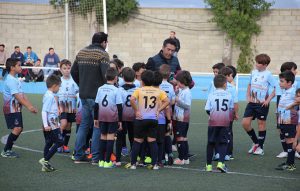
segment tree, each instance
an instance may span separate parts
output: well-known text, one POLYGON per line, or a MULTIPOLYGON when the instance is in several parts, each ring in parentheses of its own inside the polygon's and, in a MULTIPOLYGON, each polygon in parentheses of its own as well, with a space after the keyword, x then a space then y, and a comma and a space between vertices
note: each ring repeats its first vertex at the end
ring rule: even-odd
POLYGON ((240 52, 237 65, 237 70, 240 72, 248 73, 251 71, 253 64, 253 51, 251 47, 251 40, 254 35, 258 35, 261 31, 261 27, 256 23, 261 18, 263 14, 267 13, 274 2, 270 3, 263 0, 204 0, 210 6, 214 16, 211 21, 216 22, 217 26, 221 29, 221 31, 225 32, 228 42, 232 42, 234 45, 238 46, 241 52, 240 52))

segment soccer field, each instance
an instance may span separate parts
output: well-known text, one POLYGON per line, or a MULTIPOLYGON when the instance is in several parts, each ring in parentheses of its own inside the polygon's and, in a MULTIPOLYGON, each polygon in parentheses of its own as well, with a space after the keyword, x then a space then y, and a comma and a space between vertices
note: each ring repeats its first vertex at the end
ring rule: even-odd
MULTIPOLYGON (((273 169, 284 160, 275 157, 281 150, 281 146, 276 126, 276 122, 274 113, 275 109, 275 103, 271 104, 267 125, 267 135, 265 145, 265 156, 254 156, 246 153, 251 145, 250 139, 241 126, 241 119, 233 124, 234 133, 234 153, 235 159, 227 162, 230 171, 228 174, 216 173, 207 173, 202 170, 206 162, 207 116, 204 110, 204 101, 193 101, 192 108, 192 113, 188 137, 190 146, 190 152, 197 155, 192 159, 191 164, 182 167, 174 166, 163 168, 157 171, 152 171, 145 168, 139 168, 136 170, 130 170, 123 168, 105 169, 87 164, 74 164, 68 155, 56 154, 50 161, 59 171, 48 173, 41 172, 41 165, 37 162, 42 156, 42 152, 44 144, 44 139, 41 130, 41 117, 40 113, 42 100, 42 95, 27 95, 33 104, 37 106, 39 110, 38 114, 34 115, 23 109, 24 132, 17 141, 15 150, 21 157, 14 160, 0 157, 0 190, 77 190, 128 190, 132 191, 149 190, 161 190, 165 191, 172 190, 221 190, 225 191, 234 190, 298 190, 300 186, 300 160, 296 159, 296 165, 298 169, 292 172, 280 171, 273 169)), ((2 138, 10 132, 6 127, 3 113, 1 108, 0 125, 1 123, 0 134, 2 138)), ((240 118, 241 118, 245 108, 246 103, 240 102, 240 118)), ((70 147, 74 148, 75 135, 75 128, 71 138, 70 147)), ((0 99, 0 105, 3 106, 2 93, 0 99)), ((4 145, 0 143, 0 149, 3 150, 4 145)), ((258 126, 254 123, 255 130, 258 126)), ((123 160, 129 161, 128 157, 123 160)))

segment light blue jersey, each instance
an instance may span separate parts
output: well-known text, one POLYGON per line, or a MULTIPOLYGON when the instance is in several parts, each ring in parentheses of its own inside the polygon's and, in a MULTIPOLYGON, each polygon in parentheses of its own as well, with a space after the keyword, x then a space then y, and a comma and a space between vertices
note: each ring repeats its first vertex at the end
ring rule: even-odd
POLYGON ((118 113, 117 104, 121 104, 123 103, 122 99, 122 95, 119 89, 113 85, 109 84, 104 84, 103 86, 99 87, 96 97, 95 102, 98 103, 99 107, 99 113, 98 120, 104 122, 117 122, 118 120, 118 113))
POLYGON ((186 89, 179 89, 178 98, 180 101, 181 102, 190 107, 187 109, 182 108, 178 103, 175 104, 174 111, 174 116, 173 114, 174 120, 183 122, 187 122, 188 123, 190 119, 190 112, 191 108, 192 98, 191 92, 189 88, 184 88, 186 89))
MULTIPOLYGON (((281 89, 279 85, 279 80, 280 80, 279 78, 278 83, 276 87, 276 93, 277 97, 278 95, 282 95, 283 89, 281 89)), ((298 85, 298 81, 297 83, 296 78, 292 86, 296 91, 299 87, 300 88, 299 84, 300 85, 299 83, 298 85)))
POLYGON ((297 125, 298 123, 298 114, 296 110, 294 108, 290 110, 287 110, 286 107, 294 103, 295 99, 295 93, 296 91, 294 87, 292 87, 290 88, 282 91, 282 94, 280 98, 277 110, 278 116, 278 124, 292 124, 297 125))
POLYGON ((227 83, 226 91, 230 93, 232 97, 234 103, 238 103, 238 97, 237 90, 235 86, 228 82, 227 83))
POLYGON ((76 113, 76 98, 77 100, 76 94, 77 94, 79 90, 78 86, 71 77, 68 79, 61 77, 61 86, 58 93, 57 93, 59 100, 59 107, 61 112, 72 113, 76 113))
POLYGON ((263 71, 253 70, 250 76, 250 83, 249 81, 250 87, 250 98, 252 103, 262 103, 268 98, 269 94, 269 90, 273 91, 274 90, 276 86, 276 82, 270 71, 266 70, 263 71))
POLYGON ((45 112, 46 112, 47 116, 47 122, 43 122, 45 127, 45 123, 47 123, 51 128, 53 130, 57 128, 59 128, 59 115, 58 104, 56 99, 54 93, 48 90, 47 91, 43 97, 43 102, 42 113, 45 112))
POLYGON ((122 97, 123 106, 122 119, 124 121, 134 121, 135 117, 135 114, 133 108, 131 106, 130 100, 131 96, 136 89, 137 89, 134 84, 132 85, 126 84, 121 87, 120 86, 120 90, 122 97))
MULTIPOLYGON (((173 85, 168 82, 167 80, 163 80, 159 87, 162 91, 166 92, 167 95, 170 102, 169 106, 166 108, 170 113, 172 116, 172 103, 174 103, 176 95, 175 97, 175 94, 173 85)), ((158 124, 166 124, 166 117, 165 113, 166 111, 164 110, 162 111, 161 111, 158 117, 158 124)))
MULTIPOLYGON (((125 83, 124 79, 121 77, 118 78, 118 83, 119 87, 123 86, 125 83)), ((137 88, 141 87, 141 82, 139 80, 135 79, 133 83, 137 88)))

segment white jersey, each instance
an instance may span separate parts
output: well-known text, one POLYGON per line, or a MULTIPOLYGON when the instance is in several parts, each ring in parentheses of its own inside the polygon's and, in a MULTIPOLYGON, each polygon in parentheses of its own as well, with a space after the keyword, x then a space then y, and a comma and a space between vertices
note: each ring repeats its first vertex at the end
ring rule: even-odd
MULTIPOLYGON (((280 80, 279 78, 278 83, 276 87, 276 95, 279 96, 277 95, 282 95, 283 91, 283 89, 281 89, 279 85, 279 80, 280 80)), ((296 91, 299 87, 300 88, 298 83, 295 78, 294 84, 293 82, 292 86, 296 91)))
POLYGON ((298 114, 296 110, 294 108, 290 110, 287 110, 286 107, 294 103, 295 99, 295 88, 291 87, 291 88, 282 91, 282 94, 280 98, 277 110, 278 116, 278 124, 294 124, 294 125, 298 124, 298 114))
POLYGON ((58 128, 59 128, 59 120, 58 115, 59 117, 58 105, 57 101, 53 92, 47 90, 43 97, 43 102, 42 113, 45 112, 47 116, 46 115, 46 119, 43 119, 43 122, 44 126, 50 126, 52 130, 58 128))
POLYGON ((68 79, 61 77, 61 82, 62 80, 61 86, 58 93, 57 92, 59 103, 59 107, 61 112, 72 113, 76 113, 76 101, 77 99, 76 94, 77 94, 79 90, 78 86, 71 77, 68 79))
POLYGON ((179 89, 178 98, 180 101, 189 106, 188 110, 181 107, 176 102, 174 109, 174 114, 173 116, 174 120, 184 122, 189 122, 190 118, 190 114, 192 99, 192 97, 190 89, 188 87, 184 89, 179 89))

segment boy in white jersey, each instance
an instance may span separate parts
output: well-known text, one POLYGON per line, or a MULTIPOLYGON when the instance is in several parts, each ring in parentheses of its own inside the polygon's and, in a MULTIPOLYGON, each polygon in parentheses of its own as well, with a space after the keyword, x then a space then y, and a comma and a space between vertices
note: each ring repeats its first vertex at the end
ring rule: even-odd
MULTIPOLYGON (((280 69, 281 73, 287 71, 292 71, 295 76, 296 76, 297 70, 297 65, 293 62, 286 62, 282 64, 280 69)), ((282 144, 283 151, 276 156, 278 158, 283 158, 288 156, 286 145, 285 138, 284 134, 281 133, 279 124, 277 124, 277 127, 279 131, 280 135, 281 144, 282 144)), ((280 82, 279 84, 278 82, 278 87, 276 87, 277 105, 278 106, 279 101, 283 91, 284 90, 279 87, 280 82)), ((298 85, 297 81, 295 80, 293 84, 292 83, 292 88, 293 86, 295 90, 299 88, 298 85)), ((300 156, 296 151, 295 155, 296 157, 300 157, 300 156)))
POLYGON ((205 109, 209 115, 208 130, 207 156, 206 171, 211 172, 212 170, 212 159, 214 151, 216 144, 218 144, 218 151, 220 155, 218 160, 217 169, 225 173, 227 172, 227 168, 224 162, 227 149, 227 146, 229 138, 229 128, 233 112, 234 105, 233 104, 233 99, 230 93, 226 91, 226 87, 228 84, 225 75, 217 75, 214 79, 214 85, 216 88, 216 90, 209 94, 208 99, 205 106, 205 109))
POLYGON ((124 137, 126 142, 126 135, 128 131, 128 136, 130 144, 130 150, 132 149, 133 139, 134 134, 133 131, 133 122, 135 118, 134 110, 133 110, 131 106, 130 101, 131 96, 136 89, 136 87, 133 83, 135 78, 135 74, 134 70, 128 67, 125 67, 122 72, 125 83, 125 84, 120 87, 123 103, 122 108, 123 106, 122 119, 122 130, 117 132, 116 151, 116 166, 120 166, 121 164, 121 153, 124 149, 122 148, 124 139, 124 137))
POLYGON ((227 84, 226 91, 230 93, 233 99, 234 103, 234 114, 230 120, 229 133, 229 141, 226 154, 225 156, 225 160, 227 161, 231 159, 235 159, 233 157, 233 129, 232 131, 233 120, 238 120, 239 116, 238 115, 238 111, 239 107, 238 102, 238 96, 236 88, 232 83, 234 80, 233 75, 234 73, 232 69, 228 67, 224 67, 218 72, 221 74, 225 76, 227 80, 227 84))
MULTIPOLYGON (((225 67, 225 64, 223 63, 218 63, 212 66, 214 67, 212 67, 213 71, 214 77, 219 74, 220 70, 224 67, 225 67)), ((217 88, 215 88, 213 80, 212 81, 209 88, 208 89, 208 94, 215 90, 217 88)))
POLYGON ((292 71, 286 71, 284 72, 279 74, 280 84, 280 88, 283 89, 282 94, 279 101, 277 109, 277 120, 281 132, 285 137, 286 146, 288 154, 286 162, 279 165, 276 169, 279 170, 287 170, 292 171, 296 169, 294 162, 295 155, 295 151, 293 148, 293 144, 296 133, 296 127, 298 123, 298 112, 295 107, 290 108, 292 109, 287 109, 287 106, 293 105, 295 100, 295 88, 291 85, 294 83, 295 77, 292 71))
POLYGON ((100 87, 99 87, 95 101, 96 105, 95 106, 95 120, 98 120, 101 133, 100 142, 99 167, 110 168, 115 167, 111 160, 111 155, 113 151, 115 136, 117 130, 122 130, 122 97, 119 89, 113 85, 117 82, 118 71, 113 68, 109 68, 106 73, 106 77, 107 83, 100 87))
POLYGON ((174 161, 173 160, 172 145, 172 141, 171 137, 173 129, 172 128, 172 123, 171 118, 168 118, 168 115, 172 116, 172 107, 175 103, 175 95, 174 88, 172 84, 168 82, 168 80, 171 74, 170 70, 170 66, 166 64, 164 64, 160 66, 160 72, 163 78, 163 80, 159 87, 160 87, 160 89, 166 92, 170 102, 169 106, 167 107, 166 116, 166 122, 167 126, 164 143, 165 143, 165 164, 168 165, 172 165, 174 161))
POLYGON ((57 151, 58 147, 62 146, 63 142, 63 138, 60 130, 59 117, 59 110, 57 100, 57 98, 55 98, 55 94, 58 92, 60 87, 61 81, 60 77, 57 76, 53 74, 48 77, 46 81, 47 89, 48 89, 43 98, 42 118, 43 124, 43 132, 45 140, 44 154, 43 158, 39 160, 39 162, 42 166, 42 171, 49 172, 53 171, 55 170, 49 162, 49 161, 54 155, 57 151))
POLYGON ((29 111, 33 113, 37 113, 37 110, 30 102, 23 92, 21 83, 15 75, 22 73, 21 62, 19 59, 8 58, 6 62, 6 69, 5 71, 9 73, 6 77, 4 81, 3 96, 3 112, 5 117, 6 125, 7 123, 7 128, 12 130, 7 139, 4 149, 1 153, 1 157, 14 158, 19 157, 12 149, 14 143, 17 139, 21 133, 23 129, 22 112, 22 105, 26 107, 29 111))
POLYGON ((265 141, 266 133, 266 121, 268 114, 269 108, 269 104, 272 99, 275 95, 275 89, 276 83, 270 71, 266 70, 266 69, 269 64, 271 60, 269 56, 265 54, 261 54, 256 56, 255 61, 256 59, 256 69, 252 71, 249 82, 247 90, 247 95, 246 95, 248 103, 245 110, 244 115, 242 122, 243 127, 253 142, 253 144, 248 152, 249 154, 262 155, 264 154, 263 147, 265 141), (258 127, 258 139, 254 130, 251 126, 251 122, 257 117, 258 127), (269 95, 269 89, 272 92, 269 95))
POLYGON ((71 129, 72 123, 76 121, 75 116, 76 118, 76 98, 77 100, 76 93, 77 95, 79 89, 77 85, 72 78, 70 74, 71 67, 71 63, 68 59, 63 59, 60 63, 60 70, 62 74, 61 81, 62 81, 61 86, 58 92, 58 100, 60 113, 60 117, 61 131, 64 138, 64 142, 63 146, 58 149, 58 152, 62 152, 69 153, 70 151, 68 145, 71 133, 71 129))
POLYGON ((190 116, 192 97, 189 87, 192 81, 192 77, 188 71, 181 71, 179 72, 178 72, 175 78, 177 82, 178 90, 175 100, 175 104, 173 118, 175 122, 175 126, 176 140, 178 151, 178 158, 174 160, 173 164, 180 165, 188 164, 190 163, 188 155, 189 149, 187 135, 188 130, 189 126, 190 116))

